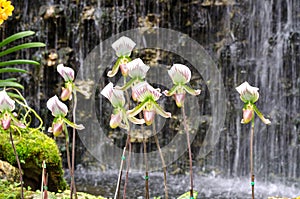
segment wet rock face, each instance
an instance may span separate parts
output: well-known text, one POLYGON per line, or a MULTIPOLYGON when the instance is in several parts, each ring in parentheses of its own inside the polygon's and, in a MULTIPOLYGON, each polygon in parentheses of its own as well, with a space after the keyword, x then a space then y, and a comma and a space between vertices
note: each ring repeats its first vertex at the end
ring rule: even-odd
MULTIPOLYGON (((169 28, 185 33, 201 44, 214 59, 218 65, 226 91, 227 97, 223 103, 227 105, 227 111, 225 125, 216 147, 207 158, 205 163, 200 162, 202 168, 217 168, 222 175, 229 176, 248 175, 248 130, 246 126, 240 124, 241 108, 239 97, 235 90, 236 86, 246 80, 260 88, 261 96, 258 105, 274 122, 274 126, 268 127, 258 124, 256 138, 257 165, 262 165, 259 173, 262 178, 271 178, 276 174, 291 178, 299 178, 299 167, 295 166, 299 161, 299 116, 300 102, 299 104, 300 70, 300 43, 299 34, 300 20, 299 1, 288 1, 284 0, 272 1, 214 0, 193 1, 189 0, 160 0, 158 5, 156 1, 142 0, 138 1, 122 0, 97 0, 48 1, 25 0, 14 2, 15 6, 14 16, 4 23, 4 30, 0 33, 1 39, 23 29, 30 29, 36 31, 37 35, 33 40, 45 42, 48 46, 44 53, 40 53, 43 61, 40 68, 28 68, 36 78, 24 81, 29 88, 24 91, 27 96, 40 96, 33 99, 31 104, 43 114, 46 120, 49 116, 44 109, 47 98, 60 92, 58 86, 61 82, 56 73, 55 66, 61 62, 76 69, 81 69, 83 74, 90 69, 86 66, 79 65, 89 52, 102 41, 117 33, 139 27, 149 28, 158 27, 169 28), (287 163, 281 166, 278 162, 287 163), (36 85, 39 89, 37 93, 36 85)), ((141 52, 133 52, 137 56, 143 56, 149 64, 154 65, 161 62, 165 54, 153 49, 146 49, 141 52)), ((203 113, 209 114, 211 109, 210 105, 209 92, 203 91, 200 97, 204 100, 203 113)), ((199 140, 193 143, 194 151, 198 150, 205 135, 207 125, 199 128, 199 140)), ((30 56, 32 52, 27 52, 16 55, 20 57, 30 56)), ((78 146, 83 150, 77 153, 82 154, 85 146, 78 146)), ((166 135, 163 142, 168 142, 166 135)), ((106 113, 107 119, 111 115, 106 113)))
POLYGON ((2 179, 6 180, 10 182, 18 182, 19 180, 19 173, 18 169, 7 162, 5 161, 0 160, 0 179, 2 179))

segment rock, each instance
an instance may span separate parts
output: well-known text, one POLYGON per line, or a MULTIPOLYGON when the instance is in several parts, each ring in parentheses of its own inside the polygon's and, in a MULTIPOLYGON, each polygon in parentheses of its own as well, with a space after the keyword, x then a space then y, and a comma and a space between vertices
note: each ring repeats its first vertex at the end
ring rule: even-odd
POLYGON ((18 169, 7 162, 5 161, 0 160, 0 179, 2 179, 6 180, 10 182, 15 182, 19 180, 19 173, 18 169))
MULTIPOLYGON (((30 186, 32 190, 40 189, 41 184, 42 172, 42 163, 45 159, 47 167, 46 171, 48 174, 48 190, 55 192, 62 191, 66 189, 66 182, 63 176, 62 162, 58 148, 54 140, 43 133, 37 130, 29 129, 28 133, 25 131, 20 134, 17 133, 13 134, 14 143, 20 160, 23 173, 23 178, 25 186, 30 186)), ((0 132, 0 159, 8 162, 14 166, 18 165, 11 145, 9 134, 5 132, 0 132)))

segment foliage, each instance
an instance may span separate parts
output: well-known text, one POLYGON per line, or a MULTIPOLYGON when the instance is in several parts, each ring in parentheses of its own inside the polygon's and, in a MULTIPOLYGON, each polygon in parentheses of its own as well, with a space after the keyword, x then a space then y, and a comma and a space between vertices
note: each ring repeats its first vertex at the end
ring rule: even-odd
MULTIPOLYGON (((6 55, 13 53, 17 51, 29 48, 44 47, 45 47, 45 44, 40 42, 30 42, 17 45, 12 47, 8 47, 7 45, 15 41, 35 34, 35 32, 31 31, 24 31, 15 34, 3 40, 0 44, 1 51, 0 52, 0 58, 1 58, 6 55)), ((13 60, 9 60, 0 62, 0 67, 6 67, 6 68, 0 68, 0 73, 26 73, 26 70, 14 68, 7 67, 6 66, 12 65, 27 64, 39 65, 41 64, 37 62, 32 60, 20 59, 17 59, 13 60)), ((22 85, 18 83, 16 78, 6 78, 8 79, 0 80, 0 88, 3 87, 12 87, 24 89, 22 85)))
MULTIPOLYGON (((41 175, 42 169, 42 163, 45 159, 47 166, 47 170, 49 174, 49 189, 54 190, 66 190, 66 183, 63 177, 63 173, 61 159, 59 151, 55 141, 43 133, 35 129, 30 129, 27 131, 24 129, 21 134, 15 133, 14 138, 15 143, 17 152, 19 156, 20 161, 25 172, 24 173, 26 176, 26 171, 31 172, 31 174, 35 171, 35 175, 41 175), (34 171, 28 170, 34 168, 34 171)), ((0 130, 0 140, 3 140, 0 144, 0 159, 6 160, 13 165, 16 165, 16 159, 10 142, 9 133, 6 131, 0 130)))

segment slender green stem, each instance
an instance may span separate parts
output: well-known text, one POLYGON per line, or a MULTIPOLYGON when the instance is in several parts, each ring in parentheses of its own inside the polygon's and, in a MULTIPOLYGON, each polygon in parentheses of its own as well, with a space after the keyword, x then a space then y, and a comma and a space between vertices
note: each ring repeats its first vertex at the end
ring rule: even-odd
POLYGON ((131 155, 131 145, 130 138, 131 140, 130 135, 130 131, 128 131, 127 139, 126 144, 126 148, 128 148, 128 156, 127 160, 126 175, 124 187, 123 194, 123 199, 126 199, 126 190, 128 182, 129 172, 130 167, 131 155))
MULTIPOLYGON (((74 172, 75 168, 75 156, 76 138, 76 130, 77 129, 73 128, 72 149, 72 157, 71 174, 71 193, 73 192, 75 196, 76 199, 77 199, 76 187, 75 182, 74 172)), ((73 123, 76 124, 76 115, 77 99, 76 90, 74 90, 73 93, 73 99, 74 97, 72 116, 73 114, 73 123)))
POLYGON ((120 193, 119 195, 121 181, 123 170, 123 166, 125 158, 126 149, 126 145, 123 150, 122 156, 121 158, 121 162, 119 172, 118 178, 117 185, 115 193, 114 199, 119 199, 120 197, 120 193))
POLYGON ((145 178, 144 176, 145 180, 145 199, 150 199, 149 192, 149 185, 148 178, 149 180, 148 167, 147 151, 146 140, 146 138, 143 138, 143 142, 144 154, 145 170, 145 178))
POLYGON ((252 195, 252 199, 254 199, 254 179, 255 175, 254 177, 253 164, 253 146, 254 132, 254 128, 255 124, 254 120, 254 116, 253 114, 251 125, 251 130, 250 145, 250 171, 251 179, 252 195))
POLYGON ((192 159, 192 155, 190 143, 189 133, 187 124, 187 120, 186 117, 184 103, 181 108, 182 110, 182 114, 184 122, 183 121, 184 127, 184 129, 187 137, 187 141, 189 157, 189 162, 190 172, 189 170, 190 176, 190 198, 193 198, 193 176, 192 159))
POLYGON ((13 137, 11 131, 11 129, 9 130, 10 134, 10 138, 12 145, 12 149, 13 147, 14 154, 16 158, 17 163, 19 171, 20 178, 21 188, 21 199, 24 199, 23 187, 23 183, 22 172, 21 166, 17 152, 14 144, 13 137))
POLYGON ((164 159, 160 146, 156 132, 155 122, 154 121, 152 125, 153 127, 153 132, 156 144, 159 152, 163 167, 164 177, 164 184, 165 194, 165 198, 168 199, 168 195, 167 180, 167 176, 166 178, 167 174, 166 165, 164 159))
MULTIPOLYGON (((64 127, 63 127, 65 134, 65 142, 66 140, 65 144, 66 146, 67 158, 68 168, 70 172, 71 176, 72 175, 71 172, 72 170, 70 157, 69 146, 69 136, 67 128, 65 124, 64 123, 64 127)), ((70 192, 70 199, 72 199, 73 198, 72 185, 71 183, 70 192)), ((72 178, 72 176, 70 177, 72 178)), ((72 181, 72 179, 70 180, 72 181)))

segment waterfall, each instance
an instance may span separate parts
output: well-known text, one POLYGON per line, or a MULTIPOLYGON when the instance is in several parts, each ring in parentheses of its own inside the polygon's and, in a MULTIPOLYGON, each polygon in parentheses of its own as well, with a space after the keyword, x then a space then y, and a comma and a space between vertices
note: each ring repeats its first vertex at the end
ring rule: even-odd
MULTIPOLYGON (((55 66, 59 61, 76 69, 78 77, 82 78, 97 72, 94 68, 84 65, 86 56, 100 43, 118 33, 139 27, 152 26, 171 29, 184 33, 201 44, 218 65, 224 85, 227 98, 219 102, 225 104, 227 109, 224 127, 220 129, 221 133, 220 138, 216 138, 217 144, 205 157, 194 156, 195 170, 202 175, 211 177, 207 182, 216 183, 218 177, 228 179, 231 184, 234 179, 249 179, 249 159, 250 130, 249 125, 244 125, 240 123, 242 115, 242 105, 235 87, 246 81, 259 88, 260 97, 256 105, 272 122, 272 126, 266 126, 257 118, 255 119, 254 162, 256 179, 267 187, 269 183, 281 183, 296 188, 300 178, 300 56, 300 0, 270 0, 260 1, 226 0, 212 1, 208 0, 198 1, 189 0, 185 1, 109 0, 61 0, 41 1, 25 0, 12 2, 15 7, 14 16, 5 22, 3 30, 0 34, 2 38, 21 30, 34 30, 37 34, 32 40, 44 41, 47 45, 44 52, 27 51, 19 56, 29 58, 32 54, 43 63, 40 68, 25 66, 32 74, 25 82, 28 87, 24 92, 35 109, 39 109, 44 119, 48 118, 49 114, 45 113, 46 101, 51 95, 59 93, 58 87, 62 80, 56 75, 55 66), (54 65, 49 61, 51 53, 58 55, 59 59, 54 59, 54 65)), ((203 88, 201 100, 201 113, 205 114, 205 118, 210 118, 211 114, 210 94, 204 81, 196 85, 203 88)), ((84 165, 95 165, 99 164, 86 150, 84 145, 79 142, 78 146, 81 156, 76 160, 81 172, 84 165)), ((197 154, 201 147, 209 119, 204 119, 203 126, 198 129, 198 134, 192 145, 193 151, 197 154)), ((170 167, 171 174, 177 167, 181 174, 186 170, 186 158, 182 157, 170 167)), ((164 56, 163 52, 153 53, 147 57, 144 51, 135 53, 148 59, 155 58, 159 64, 164 56)), ((119 145, 123 144, 121 133, 117 132, 114 138, 119 145)), ((99 48, 99 54, 103 54, 107 49, 99 48)), ((171 138, 164 136, 163 143, 168 142, 171 138)), ((181 41, 176 41, 174 46, 179 45, 184 41, 184 37, 181 41)), ((101 113, 104 109, 101 105, 97 111, 101 113)), ((205 183, 199 180, 201 190, 205 183)), ((116 60, 108 58, 111 64, 116 60)), ((95 82, 101 85, 108 82, 95 82)), ((170 56, 180 60, 174 54, 170 56)), ((197 74, 197 78, 201 79, 201 74, 197 74)), ((249 184, 241 182, 242 186, 249 184)), ((247 192, 247 188, 240 191, 247 192)), ((174 181, 178 177, 174 175, 174 181)), ((290 194, 296 193, 291 190, 290 194)))

